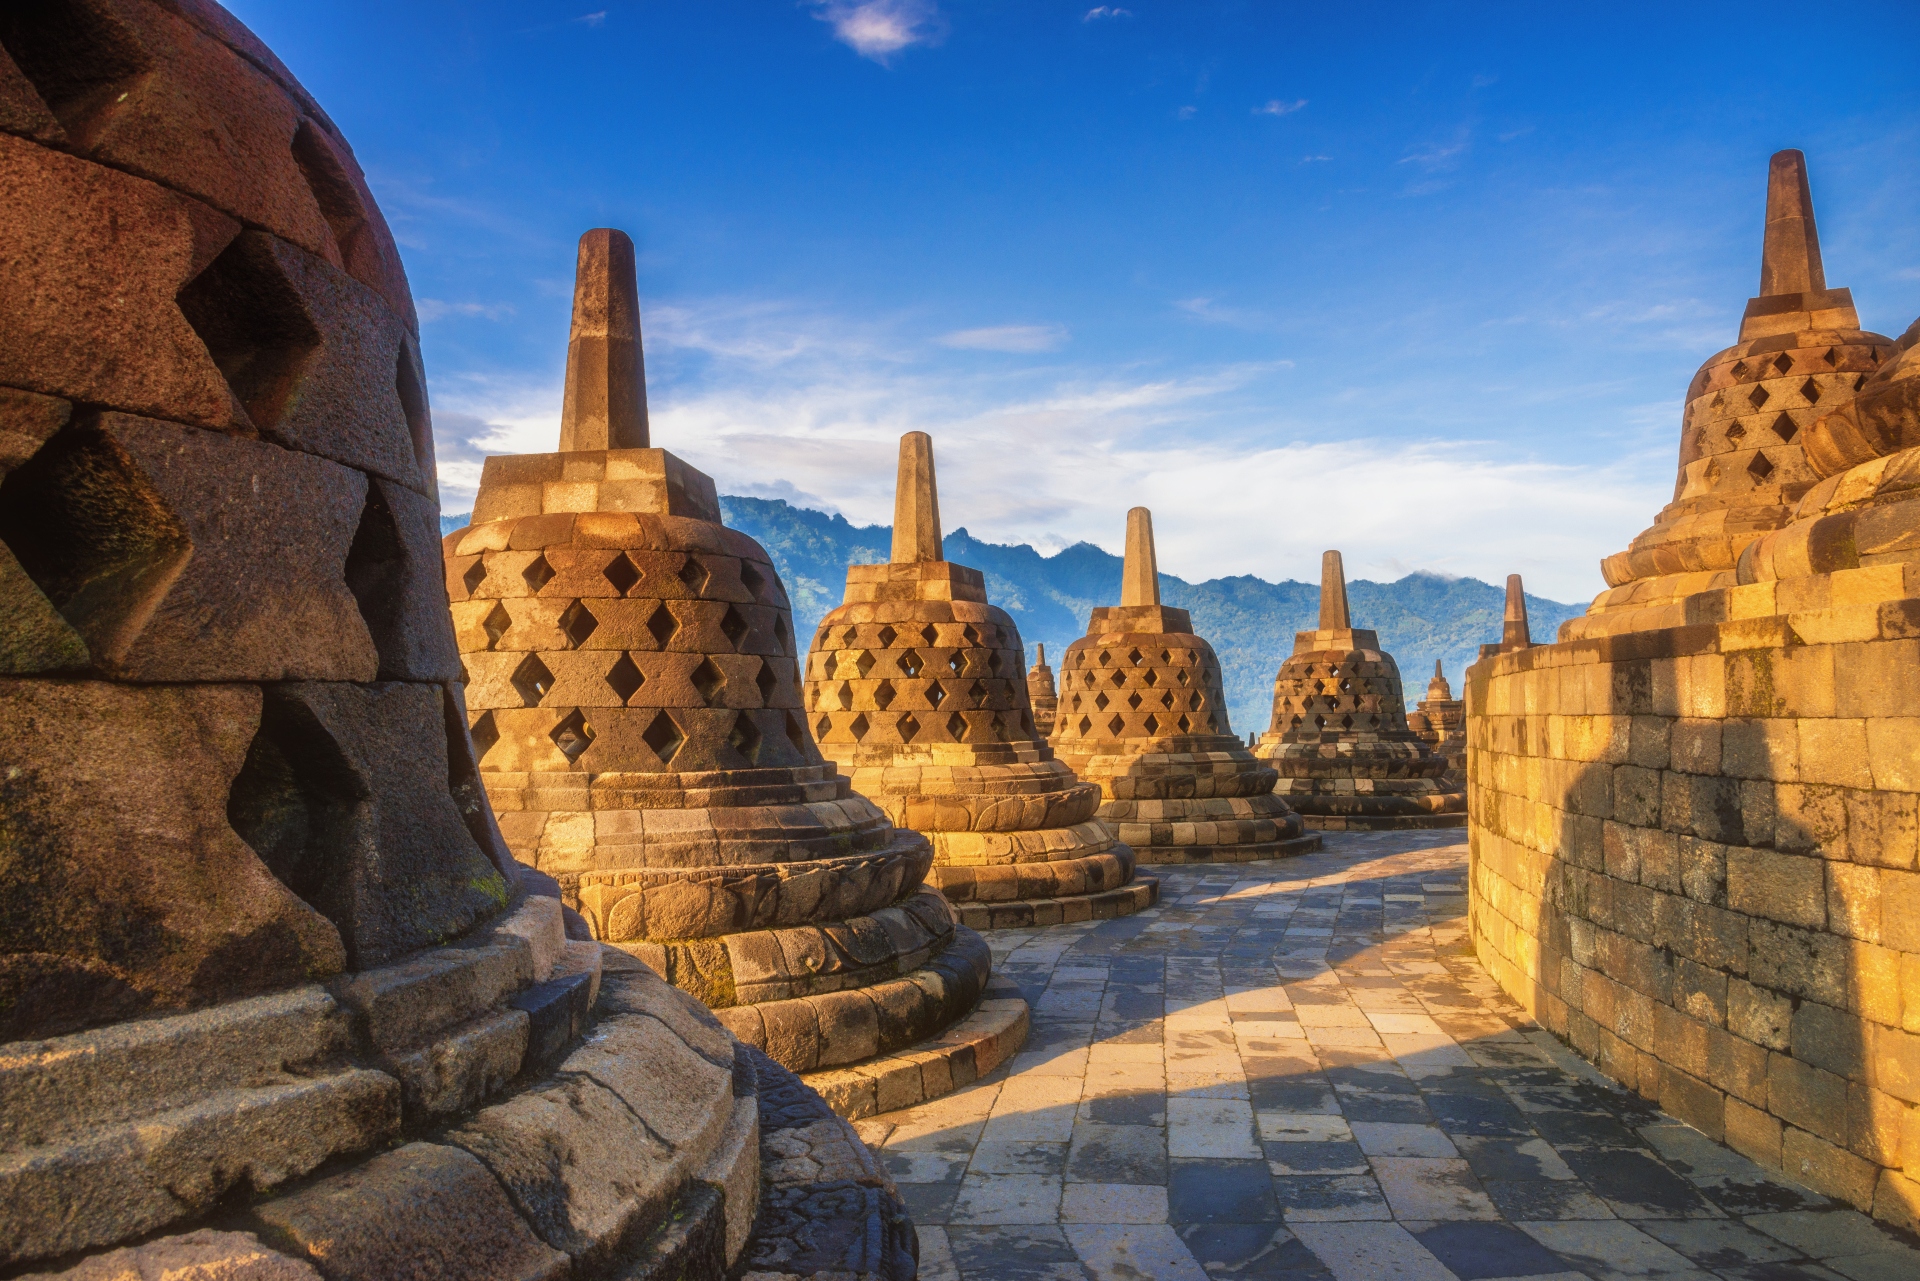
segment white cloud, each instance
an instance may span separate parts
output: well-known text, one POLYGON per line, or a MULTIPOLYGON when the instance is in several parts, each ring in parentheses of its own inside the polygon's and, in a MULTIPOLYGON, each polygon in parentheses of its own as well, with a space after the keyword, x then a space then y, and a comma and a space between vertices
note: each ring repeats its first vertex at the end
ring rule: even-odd
POLYGON ((1306 99, 1301 99, 1290 102, 1285 102, 1275 99, 1252 109, 1252 114, 1263 115, 1280 116, 1296 112, 1304 108, 1308 103, 1306 99))
POLYGON ((481 318, 492 320, 499 320, 515 314, 515 308, 508 303, 486 304, 471 302, 457 303, 429 298, 418 298, 415 304, 419 319, 424 323, 431 323, 450 316, 481 318))
POLYGON ((936 44, 945 34, 944 22, 932 0, 816 0, 814 16, 832 25, 835 37, 864 57, 885 65, 893 54, 916 44, 936 44))
POLYGON ((1184 105, 1177 109, 1175 114, 1177 119, 1184 120, 1192 119, 1197 113, 1197 106, 1191 105, 1184 105))
POLYGON ((1132 16, 1131 11, 1125 8, 1114 6, 1101 5, 1088 10, 1083 17, 1083 22, 1091 22, 1103 19, 1115 19, 1132 16))
POLYGON ((1008 325, 951 331, 937 339, 941 345, 949 348, 1014 353, 1030 353, 1052 351, 1063 345, 1070 336, 1067 328, 1057 325, 1008 325))
POLYGON ((1300 163, 1305 164, 1319 162, 1330 161, 1332 157, 1322 154, 1315 154, 1313 155, 1307 155, 1302 157, 1300 163))
POLYGON ((608 11, 602 10, 581 15, 570 21, 590 27, 598 27, 604 25, 608 15, 608 11))

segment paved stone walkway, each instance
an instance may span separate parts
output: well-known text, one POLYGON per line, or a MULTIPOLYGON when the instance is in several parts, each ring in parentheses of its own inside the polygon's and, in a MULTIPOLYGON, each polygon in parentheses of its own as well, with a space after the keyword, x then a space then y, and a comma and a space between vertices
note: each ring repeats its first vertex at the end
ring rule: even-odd
POLYGON ((1442 1281, 1499 1278, 1916 1281, 1920 1252, 1857 1212, 1783 1181, 1598 1077, 1513 1006, 1472 958, 1465 917, 1466 850, 1458 833, 1328 834, 1325 852, 1283 862, 1151 870, 1163 880, 1159 908, 1109 923, 990 933, 998 967, 1022 987, 1035 1014, 1030 1043, 1008 1066, 953 1096, 857 1124, 898 1183, 919 1227, 924 1281, 1202 1281, 1211 1278, 1442 1281))

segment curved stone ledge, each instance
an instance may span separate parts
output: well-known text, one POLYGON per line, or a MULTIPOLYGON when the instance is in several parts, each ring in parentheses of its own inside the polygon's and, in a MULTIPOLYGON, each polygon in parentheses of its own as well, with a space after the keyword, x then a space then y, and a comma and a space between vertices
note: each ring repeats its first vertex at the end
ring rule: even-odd
POLYGON ((870 793, 895 824, 924 832, 1011 833, 1046 827, 1065 827, 1083 823, 1093 816, 1101 800, 1099 786, 1070 780, 1069 785, 1042 791, 1016 791, 1011 784, 1006 792, 983 793, 963 792, 944 793, 877 791, 870 793))
POLYGON ((1115 842, 1108 852, 1079 859, 985 867, 935 867, 929 881, 957 910, 970 903, 1004 903, 1017 899, 1048 899, 1078 896, 1120 888, 1132 877, 1136 861, 1131 847, 1115 842))
POLYGON ((1146 910, 1158 901, 1159 881, 1151 877, 1140 877, 1113 889, 1065 897, 1040 897, 1008 902, 963 902, 954 904, 963 924, 977 930, 1036 927, 1112 919, 1146 910))
POLYGON ((1106 822, 1092 818, 1071 826, 1019 832, 929 832, 936 859, 935 870, 929 872, 929 884, 937 884, 937 878, 953 867, 979 868, 1071 860, 1112 851, 1119 842, 1106 822))
POLYGON ((851 1120, 917 1104, 970 1084, 1011 1058, 1025 1041, 1030 1027, 1030 1010, 1016 987, 1000 975, 989 978, 977 1008, 942 1034, 904 1053, 882 1054, 848 1067, 807 1073, 803 1078, 837 1113, 851 1120))
POLYGON ((844 991, 730 1007, 714 1011, 722 1024, 740 1041, 762 1051, 794 1071, 806 1072, 858 1063, 878 1055, 890 1054, 943 1031, 976 1007, 990 975, 992 956, 984 940, 969 928, 955 924, 951 943, 924 966, 902 977, 844 991))
POLYGON ((1210 863, 1235 863, 1287 858, 1321 849, 1322 841, 1320 835, 1309 833, 1292 838, 1270 841, 1251 841, 1240 844, 1225 843, 1173 844, 1145 847, 1152 857, 1141 857, 1141 863, 1147 865, 1210 863))
POLYGON ((1339 831, 1343 830, 1366 831, 1464 828, 1467 824, 1467 815, 1463 809, 1457 812, 1412 815, 1406 814, 1359 814, 1337 815, 1303 814, 1307 828, 1317 831, 1339 831))

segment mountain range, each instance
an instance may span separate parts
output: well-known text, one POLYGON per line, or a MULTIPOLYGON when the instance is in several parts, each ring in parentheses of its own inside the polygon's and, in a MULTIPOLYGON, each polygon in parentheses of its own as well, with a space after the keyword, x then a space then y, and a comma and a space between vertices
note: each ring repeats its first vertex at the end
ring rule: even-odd
MULTIPOLYGON (((1161 573, 1162 600, 1191 612, 1195 630, 1212 644, 1221 661, 1232 726, 1240 735, 1268 728, 1274 673, 1292 649, 1294 633, 1317 626, 1319 584, 1235 576, 1194 583, 1161 573)), ((1505 589, 1474 579, 1415 573, 1390 583, 1351 579, 1347 590, 1354 626, 1374 630, 1400 667, 1409 708, 1424 695, 1436 660, 1442 663, 1456 697, 1461 697, 1463 669, 1477 657, 1478 645, 1500 639, 1505 589)), ((978 541, 962 527, 944 537, 946 559, 979 569, 985 575, 989 600, 1013 616, 1033 662, 1036 643, 1044 644, 1054 665, 1069 643, 1083 635, 1092 606, 1118 604, 1122 559, 1085 542, 1046 557, 1027 544, 1011 546, 978 541)), ((720 501, 726 524, 760 541, 779 572, 793 604, 796 636, 811 637, 823 616, 842 601, 846 565, 883 562, 890 554, 891 527, 851 525, 844 517, 793 506, 783 500, 722 495, 720 501)), ((1535 640, 1552 640, 1560 624, 1587 607, 1526 596, 1535 640)), ((442 517, 443 533, 467 524, 463 515, 442 517)))

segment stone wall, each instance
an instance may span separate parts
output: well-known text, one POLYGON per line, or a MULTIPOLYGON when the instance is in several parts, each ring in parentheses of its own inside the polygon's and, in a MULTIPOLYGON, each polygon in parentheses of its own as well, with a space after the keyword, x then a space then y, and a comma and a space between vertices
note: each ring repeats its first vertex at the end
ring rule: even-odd
POLYGON ((1553 644, 1483 659, 1468 674, 1471 919, 1478 954, 1499 981, 1543 1023, 1616 1078, 1701 1130, 1789 1177, 1911 1228, 1920 1218, 1920 870, 1916 870, 1916 793, 1920 793, 1920 565, 1895 564, 1703 592, 1684 601, 1685 625, 1553 644))

